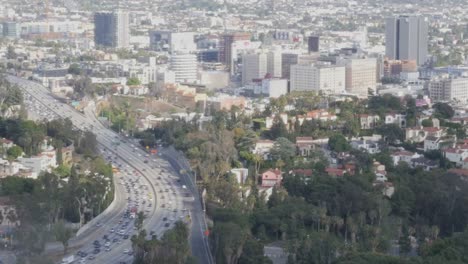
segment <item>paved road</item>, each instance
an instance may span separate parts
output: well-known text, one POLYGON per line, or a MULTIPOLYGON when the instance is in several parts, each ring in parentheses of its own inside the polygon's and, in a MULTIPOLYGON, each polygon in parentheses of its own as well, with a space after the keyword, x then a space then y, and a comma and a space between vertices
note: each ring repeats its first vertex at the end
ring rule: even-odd
MULTIPOLYGON (((95 133, 103 155, 115 166, 121 168, 121 173, 115 175, 116 199, 111 210, 93 220, 96 225, 91 226, 70 242, 70 247, 80 247, 81 251, 85 252, 89 255, 79 263, 117 263, 121 262, 130 263, 132 259, 132 255, 122 254, 131 248, 129 239, 123 239, 125 234, 131 235, 136 232, 133 228, 133 220, 124 216, 125 211, 129 208, 138 206, 138 211, 144 211, 147 217, 143 227, 159 237, 179 219, 187 220, 187 215, 200 216, 200 207, 194 201, 194 197, 190 192, 183 188, 180 182, 178 172, 173 169, 170 163, 158 156, 150 156, 142 149, 133 144, 127 139, 104 127, 96 118, 93 112, 92 104, 86 109, 84 114, 80 114, 69 106, 61 103, 54 99, 46 88, 39 84, 15 77, 9 76, 9 81, 18 84, 26 93, 29 101, 34 104, 41 104, 47 107, 52 114, 64 118, 70 118, 76 127, 83 130, 90 130, 95 133), (93 254, 94 247, 93 240, 98 240, 103 247, 100 253, 93 254), (103 235, 107 235, 110 240, 109 251, 105 250, 103 235), (89 259, 92 254, 95 259, 89 259)), ((192 239, 191 243, 194 256, 206 255, 207 262, 203 259, 198 263, 212 263, 209 253, 204 246, 194 245, 192 239), (199 250, 205 252, 200 254, 199 250)), ((206 229, 202 226, 193 225, 193 229, 198 229, 199 233, 206 229)))
POLYGON ((214 263, 210 250, 210 247, 208 241, 208 237, 204 234, 204 230, 207 230, 207 224, 206 224, 204 208, 193 176, 190 172, 191 170, 190 165, 183 155, 178 152, 172 147, 171 147, 163 151, 165 157, 171 164, 175 168, 180 172, 186 171, 180 175, 188 187, 194 195, 194 200, 197 201, 193 204, 192 213, 192 221, 193 227, 191 231, 191 248, 194 256, 198 259, 200 263, 214 263))

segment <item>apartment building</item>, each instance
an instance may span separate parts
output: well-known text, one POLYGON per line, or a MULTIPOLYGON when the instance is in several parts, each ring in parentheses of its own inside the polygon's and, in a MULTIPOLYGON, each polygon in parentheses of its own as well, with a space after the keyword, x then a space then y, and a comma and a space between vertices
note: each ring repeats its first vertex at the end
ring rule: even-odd
POLYGON ((291 65, 291 75, 290 79, 291 83, 291 91, 325 91, 335 93, 342 93, 345 89, 345 67, 341 66, 323 65, 301 64, 291 65))

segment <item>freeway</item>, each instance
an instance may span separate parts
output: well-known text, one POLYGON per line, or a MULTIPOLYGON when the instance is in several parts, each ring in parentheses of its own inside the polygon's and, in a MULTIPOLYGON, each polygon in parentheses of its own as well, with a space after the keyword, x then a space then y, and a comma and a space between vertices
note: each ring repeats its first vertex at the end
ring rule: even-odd
MULTIPOLYGON (((135 233, 134 220, 129 212, 131 208, 138 208, 138 211, 144 211, 146 216, 144 227, 148 232, 159 237, 179 219, 187 221, 192 214, 198 219, 203 213, 195 201, 193 194, 183 186, 186 179, 180 179, 178 172, 174 170, 171 164, 158 156, 150 155, 141 148, 137 147, 128 139, 104 127, 96 118, 92 104, 81 114, 68 105, 60 102, 53 98, 48 90, 39 84, 9 75, 8 80, 20 86, 25 94, 26 100, 32 106, 47 108, 45 116, 49 119, 53 116, 70 119, 76 127, 82 130, 89 130, 96 134, 100 150, 107 160, 120 169, 114 176, 116 194, 115 199, 110 209, 98 216, 92 221, 93 225, 88 228, 70 241, 70 248, 79 248, 80 263, 131 263, 132 259, 131 243, 128 237, 135 233)), ((200 263, 213 263, 208 247, 207 242, 203 236, 198 235, 196 239, 191 238, 191 247, 194 255, 199 258, 200 263)), ((198 222, 192 225, 192 234, 197 230, 196 234, 201 234, 206 228, 198 222)))

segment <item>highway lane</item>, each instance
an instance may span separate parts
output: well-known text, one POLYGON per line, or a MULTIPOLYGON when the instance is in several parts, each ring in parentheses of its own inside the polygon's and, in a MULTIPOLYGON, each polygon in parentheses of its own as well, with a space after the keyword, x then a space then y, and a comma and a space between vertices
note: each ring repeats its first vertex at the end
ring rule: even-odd
MULTIPOLYGON (((71 118, 75 126, 85 129, 93 126, 92 130, 96 133, 98 142, 108 151, 112 151, 118 153, 118 157, 114 156, 112 161, 117 165, 121 165, 125 164, 133 168, 135 172, 123 175, 130 180, 133 179, 132 174, 133 173, 148 181, 148 186, 151 186, 153 201, 152 210, 148 213, 148 217, 144 223, 144 228, 148 229, 148 233, 152 231, 160 238, 167 228, 162 220, 165 216, 170 222, 171 226, 178 217, 183 217, 187 214, 182 210, 186 204, 191 202, 191 200, 182 198, 184 190, 173 181, 177 178, 169 174, 174 172, 169 164, 161 159, 157 158, 147 163, 144 161, 146 153, 140 148, 135 148, 114 132, 103 127, 101 123, 97 122, 89 116, 84 116, 78 113, 68 106, 55 101, 49 94, 48 90, 41 85, 14 77, 9 77, 10 81, 18 84, 33 97, 54 111, 58 116, 71 118), (171 202, 171 209, 177 209, 175 213, 157 206, 155 200, 161 201, 161 204, 165 200, 171 202), (120 141, 120 145, 115 147, 116 140, 120 141), (161 181, 154 175, 161 175, 161 181), (161 172, 163 168, 166 172, 161 172), (164 199, 160 198, 164 195, 164 199)), ((112 246, 112 250, 108 252, 103 252, 97 255, 93 263, 118 263, 118 261, 130 261, 131 257, 122 253, 124 248, 130 248, 129 240, 127 240, 112 246)), ((81 239, 88 242, 82 249, 88 252, 91 248, 91 242, 106 234, 109 230, 97 226, 90 228, 90 232, 85 232, 81 239)), ((125 199, 119 199, 119 210, 115 210, 112 214, 103 219, 102 223, 106 223, 106 226, 118 226, 121 219, 122 210, 125 210, 125 199)), ((129 223, 125 232, 131 232, 129 223)), ((124 196, 132 199, 131 194, 124 196)), ((92 260, 82 262, 93 262, 92 260)))

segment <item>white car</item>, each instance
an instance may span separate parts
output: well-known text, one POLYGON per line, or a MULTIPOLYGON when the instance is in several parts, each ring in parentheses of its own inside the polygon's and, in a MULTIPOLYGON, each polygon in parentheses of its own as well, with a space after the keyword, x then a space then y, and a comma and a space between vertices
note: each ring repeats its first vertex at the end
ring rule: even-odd
POLYGON ((128 254, 129 250, 130 249, 126 249, 123 251, 124 254, 128 254))

